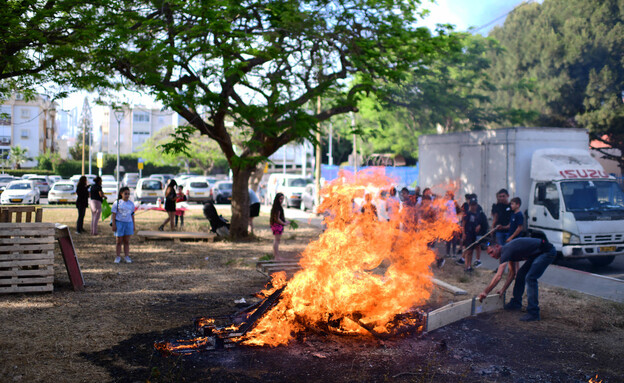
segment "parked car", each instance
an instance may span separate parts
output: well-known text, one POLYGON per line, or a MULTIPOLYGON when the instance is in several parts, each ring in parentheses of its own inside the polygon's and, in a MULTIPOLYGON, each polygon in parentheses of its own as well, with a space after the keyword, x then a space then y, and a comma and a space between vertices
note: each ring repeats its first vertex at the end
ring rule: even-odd
POLYGON ((139 179, 139 174, 137 173, 125 173, 121 181, 121 186, 124 187, 135 188, 137 187, 137 183, 139 179))
POLYGON ((16 180, 11 182, 7 185, 5 190, 0 197, 0 203, 5 204, 39 204, 40 200, 40 192, 34 181, 26 180, 16 180))
POLYGON ((137 181, 136 185, 134 201, 151 203, 155 203, 159 198, 164 199, 163 183, 159 179, 146 178, 142 178, 137 181))
POLYGON ((315 190, 316 188, 314 183, 307 185, 302 193, 300 209, 304 211, 308 210, 315 211, 315 190))
POLYGON ((197 202, 204 203, 210 201, 210 184, 206 181, 204 177, 193 177, 185 180, 182 185, 184 188, 184 193, 186 196, 188 202, 197 202))
POLYGON ((109 203, 113 203, 117 198, 117 184, 114 180, 113 182, 108 181, 104 182, 103 180, 102 185, 102 191, 104 195, 104 196, 109 203))
POLYGON ((51 175, 47 177, 50 179, 52 185, 57 182, 62 180, 62 177, 59 175, 51 175))
POLYGON ((210 190, 210 194, 209 199, 216 203, 231 203, 232 189, 232 181, 217 181, 210 190))
MULTIPOLYGON (((88 174, 84 176, 87 177, 87 185, 91 185, 96 176, 91 174, 88 174)), ((82 175, 74 175, 70 177, 70 181, 74 182, 76 185, 82 175)))
POLYGON ((160 179, 163 184, 164 185, 166 185, 169 179, 171 179, 175 177, 173 174, 153 174, 148 177, 150 178, 160 179))
POLYGON ((48 204, 71 203, 75 203, 77 199, 76 188, 76 184, 69 180, 65 181, 59 181, 53 184, 49 192, 48 197, 48 204))
POLYGON ((42 176, 38 175, 36 176, 32 176, 27 179, 30 181, 34 181, 40 192, 40 196, 45 197, 47 197, 52 183, 48 176, 42 176))
POLYGON ((103 182, 115 182, 115 184, 117 180, 116 180, 115 176, 111 175, 102 175, 101 177, 103 182))
POLYGON ((304 176, 288 174, 284 175, 284 174, 275 173, 270 175, 267 186, 267 196, 270 202, 268 203, 272 203, 277 193, 283 193, 285 197, 285 203, 287 207, 299 207, 301 202, 301 196, 306 185, 313 182, 313 180, 304 176))
POLYGON ((4 187, 8 185, 11 181, 16 180, 16 178, 10 175, 6 174, 1 174, 0 177, 0 187, 4 187))

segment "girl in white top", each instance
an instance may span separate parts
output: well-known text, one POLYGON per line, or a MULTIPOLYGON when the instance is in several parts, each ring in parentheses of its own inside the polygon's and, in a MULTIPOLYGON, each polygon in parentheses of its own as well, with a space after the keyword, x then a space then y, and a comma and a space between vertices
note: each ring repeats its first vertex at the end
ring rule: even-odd
POLYGON ((130 195, 130 191, 128 187, 122 187, 119 191, 118 199, 113 204, 111 208, 112 216, 112 229, 116 237, 116 257, 114 261, 116 263, 120 263, 121 259, 121 249, 122 243, 124 248, 124 258, 126 263, 131 263, 132 261, 129 255, 129 246, 130 238, 134 233, 134 213, 135 207, 133 202, 129 200, 130 195))

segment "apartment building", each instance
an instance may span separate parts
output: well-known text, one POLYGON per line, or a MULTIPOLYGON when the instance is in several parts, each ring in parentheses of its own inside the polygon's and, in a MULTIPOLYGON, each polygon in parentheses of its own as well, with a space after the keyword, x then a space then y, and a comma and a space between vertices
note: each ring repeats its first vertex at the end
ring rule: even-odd
POLYGON ((54 152, 59 148, 55 139, 56 127, 55 121, 58 104, 45 95, 37 95, 35 99, 26 101, 22 95, 18 93, 6 100, 0 100, 0 157, 6 158, 12 146, 19 146, 27 150, 27 155, 31 160, 21 164, 25 168, 36 166, 35 157, 44 152, 54 152))
POLYGON ((117 154, 117 136, 119 127, 119 148, 120 154, 128 154, 140 151, 144 143, 157 132, 165 127, 177 124, 177 115, 171 110, 150 109, 142 106, 137 106, 133 108, 124 108, 121 113, 110 108, 104 111, 104 115, 103 122, 100 128, 101 134, 102 150, 107 153, 117 154))

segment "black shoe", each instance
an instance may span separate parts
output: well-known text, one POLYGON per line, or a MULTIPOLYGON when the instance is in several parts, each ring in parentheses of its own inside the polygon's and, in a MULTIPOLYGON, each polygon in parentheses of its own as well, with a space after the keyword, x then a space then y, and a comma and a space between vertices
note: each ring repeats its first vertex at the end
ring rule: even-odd
POLYGON ((510 301, 509 303, 504 304, 504 310, 511 311, 520 311, 522 307, 520 304, 520 306, 510 301))
POLYGON ((536 316, 532 314, 528 313, 526 314, 520 318, 518 319, 521 321, 525 322, 540 321, 540 320, 539 316, 536 316))
POLYGON ((466 269, 464 269, 465 274, 466 273, 471 273, 475 270, 471 267, 470 267, 466 269))
POLYGON ((462 258, 460 258, 455 261, 458 265, 462 265, 465 264, 465 260, 462 258))
POLYGON ((162 225, 160 226, 159 226, 158 230, 160 231, 164 231, 164 226, 162 225))

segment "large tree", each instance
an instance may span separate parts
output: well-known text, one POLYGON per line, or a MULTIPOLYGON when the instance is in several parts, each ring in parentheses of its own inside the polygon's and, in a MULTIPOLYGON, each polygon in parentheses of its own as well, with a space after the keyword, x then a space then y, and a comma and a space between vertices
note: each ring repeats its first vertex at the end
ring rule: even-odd
POLYGON ((7 0, 2 3, 0 14, 0 83, 0 96, 5 97, 13 91, 20 91, 31 97, 34 93, 34 87, 43 85, 54 77, 58 83, 65 82, 63 74, 67 68, 73 66, 72 49, 86 45, 100 33, 94 29, 98 24, 94 23, 100 1, 62 0, 7 0))
MULTIPOLYGON (((492 77, 498 87, 492 98, 495 106, 525 112, 514 115, 509 121, 516 124, 540 126, 583 127, 590 131, 592 138, 601 139, 624 152, 624 2, 620 0, 544 0, 543 4, 533 3, 523 4, 510 14, 502 27, 495 28, 490 35, 500 41, 505 50, 493 55, 492 77)), ((624 169, 624 156, 614 156, 610 153, 604 153, 620 163, 620 167, 624 169)))
MULTIPOLYGON (((86 79, 93 85, 93 75, 101 74, 100 85, 111 87, 131 84, 145 88, 166 106, 177 112, 202 134, 216 141, 228 161, 233 173, 232 234, 236 237, 247 235, 248 209, 248 178, 258 163, 265 160, 280 147, 292 141, 314 138, 317 123, 338 114, 356 110, 358 94, 375 91, 375 80, 400 81, 413 65, 425 65, 436 55, 443 54, 450 38, 443 30, 434 37, 427 28, 417 28, 420 0, 355 0, 344 2, 325 0, 309 1, 291 0, 237 1, 191 0, 119 1, 102 15, 108 31, 86 52, 84 61, 91 63, 86 79), (324 102, 320 111, 316 107, 316 99, 322 95, 332 102, 324 102), (350 80, 356 73, 359 81, 350 85, 350 80), (110 81, 111 68, 116 77, 110 81)), ((166 150, 185 150, 192 133, 182 128, 176 141, 166 146, 166 150)))
POLYGON ((360 103, 359 127, 367 136, 364 147, 365 155, 373 153, 386 153, 401 154, 405 157, 414 161, 418 158, 418 135, 437 132, 449 132, 476 129, 483 129, 490 123, 500 118, 500 111, 490 107, 488 93, 494 89, 487 74, 490 66, 489 53, 498 51, 499 47, 495 40, 467 33, 453 33, 454 43, 450 45, 446 55, 430 62, 427 66, 416 66, 406 80, 399 84, 378 84, 385 91, 378 95, 372 95, 363 99, 360 103))

